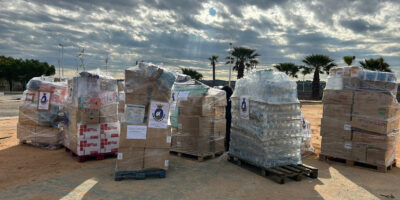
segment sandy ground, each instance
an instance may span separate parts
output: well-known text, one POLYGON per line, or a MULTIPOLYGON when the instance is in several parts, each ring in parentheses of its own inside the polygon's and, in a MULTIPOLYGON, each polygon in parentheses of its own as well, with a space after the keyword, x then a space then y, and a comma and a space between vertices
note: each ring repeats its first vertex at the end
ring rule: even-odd
MULTIPOLYGON (((115 182, 113 176, 115 160, 111 159, 81 163, 76 162, 63 149, 55 150, 49 150, 18 144, 16 137, 16 128, 17 118, 1 118, 0 123, 0 137, 11 136, 11 138, 0 140, 0 199, 124 199, 387 199, 400 198, 400 168, 395 168, 388 173, 381 173, 358 167, 348 167, 339 163, 327 163, 319 161, 316 156, 310 156, 304 159, 304 163, 319 168, 319 179, 304 178, 302 182, 288 181, 285 185, 280 185, 251 171, 227 162, 226 158, 222 157, 203 162, 199 162, 170 155, 170 168, 165 179, 148 179, 144 181, 126 180, 115 182)), ((313 134, 313 145, 318 153, 320 148, 320 140, 319 133, 322 110, 322 104, 305 104, 302 109, 305 116, 311 122, 313 134)))

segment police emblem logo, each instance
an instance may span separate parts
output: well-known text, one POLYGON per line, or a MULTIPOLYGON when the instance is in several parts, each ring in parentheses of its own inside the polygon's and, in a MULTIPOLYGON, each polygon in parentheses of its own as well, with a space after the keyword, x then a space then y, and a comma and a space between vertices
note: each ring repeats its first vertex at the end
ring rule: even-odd
POLYGON ((154 120, 158 121, 162 121, 164 119, 165 115, 163 109, 163 105, 157 105, 157 108, 152 115, 154 120))
POLYGON ((43 95, 40 100, 40 101, 42 104, 46 104, 48 100, 47 97, 46 93, 43 93, 43 95))
POLYGON ((247 108, 246 100, 244 97, 243 100, 241 104, 241 108, 243 112, 246 112, 247 108))

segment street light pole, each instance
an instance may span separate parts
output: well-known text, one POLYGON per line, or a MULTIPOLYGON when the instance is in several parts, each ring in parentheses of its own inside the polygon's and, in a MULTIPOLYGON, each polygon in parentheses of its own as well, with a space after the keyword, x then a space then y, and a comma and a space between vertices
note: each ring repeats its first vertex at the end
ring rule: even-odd
POLYGON ((228 84, 230 88, 231 86, 231 76, 232 66, 231 68, 232 60, 232 51, 231 53, 232 49, 232 43, 230 43, 229 52, 230 56, 229 54, 229 63, 230 61, 229 66, 229 80, 228 84))
POLYGON ((62 56, 61 64, 62 68, 61 66, 62 72, 59 74, 62 75, 63 78, 64 76, 64 56, 63 58, 64 50, 64 46, 61 44, 58 45, 61 47, 62 54, 61 52, 62 56))

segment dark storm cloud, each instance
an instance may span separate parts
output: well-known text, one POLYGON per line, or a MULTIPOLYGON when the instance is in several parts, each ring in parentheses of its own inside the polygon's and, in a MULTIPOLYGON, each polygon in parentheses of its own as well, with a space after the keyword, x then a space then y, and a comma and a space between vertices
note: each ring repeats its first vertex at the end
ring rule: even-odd
POLYGON ((61 42, 65 47, 65 65, 73 70, 79 62, 76 57, 79 48, 85 47, 87 70, 104 66, 105 55, 110 54, 110 69, 120 73, 126 66, 134 64, 136 60, 142 60, 165 64, 169 66, 189 66, 208 70, 209 64, 207 58, 213 55, 219 55, 221 63, 227 55, 230 41, 236 46, 245 46, 256 49, 260 56, 260 64, 265 66, 288 61, 299 63, 304 56, 313 53, 325 53, 340 62, 344 55, 354 55, 358 58, 376 57, 380 55, 389 57, 390 64, 396 68, 400 66, 399 35, 400 28, 397 24, 400 13, 391 11, 390 8, 400 8, 398 1, 365 0, 311 1, 290 0, 280 1, 234 0, 206 1, 190 0, 186 1, 176 0, 116 0, 112 1, 104 0, 62 0, 58 1, 48 0, 38 0, 28 1, 16 0, 15 2, 5 1, 0 2, 0 54, 24 58, 34 58, 57 65, 59 49, 57 45, 61 42), (258 9, 260 14, 248 12, 249 7, 258 9), (216 10, 216 16, 208 15, 211 8, 216 10), (383 14, 387 14, 382 19, 373 20, 383 14), (268 10, 279 17, 266 14, 268 10))
POLYGON ((341 20, 340 23, 343 26, 351 30, 356 33, 363 33, 367 31, 377 31, 382 30, 385 28, 382 26, 374 25, 364 20, 359 19, 357 20, 341 20))

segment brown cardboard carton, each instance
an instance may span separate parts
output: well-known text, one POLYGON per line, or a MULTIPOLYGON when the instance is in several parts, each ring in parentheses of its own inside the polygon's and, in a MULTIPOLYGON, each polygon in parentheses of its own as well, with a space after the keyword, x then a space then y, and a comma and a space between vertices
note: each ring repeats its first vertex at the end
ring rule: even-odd
POLYGON ((99 109, 79 109, 80 118, 80 122, 82 122, 84 124, 98 124, 99 122, 99 109))
POLYGON ((147 130, 144 136, 144 138, 142 134, 141 136, 139 131, 136 135, 136 133, 132 133, 131 135, 127 133, 127 127, 129 126, 133 127, 134 126, 141 126, 141 128, 142 128, 146 127, 145 129, 147 129, 147 127, 146 124, 132 124, 123 122, 122 124, 121 122, 120 141, 120 148, 123 147, 142 147, 144 148, 146 146, 147 130), (129 139, 131 138, 137 138, 135 139, 129 139))
POLYGON ((343 79, 342 84, 343 82, 343 88, 348 89, 358 89, 360 86, 360 79, 357 77, 345 77, 344 75, 343 79))
POLYGON ((397 104, 397 100, 396 100, 395 96, 394 96, 388 92, 375 91, 367 90, 356 90, 354 94, 354 104, 366 104, 378 106, 392 106, 397 104))
POLYGON ((351 151, 352 153, 352 160, 360 162, 366 162, 367 156, 367 146, 366 144, 362 144, 356 143, 353 142, 351 151))
POLYGON ((213 149, 211 146, 212 142, 212 138, 208 137, 200 136, 180 135, 174 135, 172 139, 172 143, 171 148, 172 151, 183 152, 192 155, 200 156, 209 154, 213 149))
POLYGON ((323 117, 321 120, 321 128, 320 135, 323 136, 337 137, 346 140, 351 140, 351 128, 350 121, 348 121, 340 119, 327 117, 323 117))
POLYGON ((120 147, 118 151, 118 154, 116 164, 116 171, 132 171, 143 170, 144 166, 144 148, 132 147, 120 147))
POLYGON ((225 106, 216 106, 215 109, 215 117, 220 117, 225 118, 226 113, 226 109, 225 106))
POLYGON ((217 136, 221 136, 225 137, 226 133, 226 119, 216 119, 214 122, 214 132, 213 130, 214 134, 212 135, 217 136))
POLYGON ((145 170, 158 169, 162 169, 167 170, 169 165, 169 148, 145 148, 144 159, 144 168, 145 170))
POLYGON ((397 83, 391 82, 374 81, 368 80, 361 80, 360 83, 360 89, 369 90, 386 91, 390 91, 396 93, 397 93, 397 83))
POLYGON ((35 135, 35 130, 36 126, 34 125, 29 125, 18 123, 17 126, 17 138, 20 140, 33 140, 35 135))
POLYGON ((350 141, 346 141, 342 139, 339 139, 335 137, 322 137, 321 144, 321 154, 345 159, 351 159, 352 157, 352 151, 351 153, 352 147, 352 142, 350 141))
POLYGON ((378 119, 367 118, 363 117, 354 116, 352 117, 352 121, 351 123, 352 127, 377 133, 382 134, 387 134, 393 132, 393 130, 397 129, 399 125, 399 120, 397 119, 382 120, 378 119))
POLYGON ((371 104, 354 104, 353 107, 352 115, 354 116, 358 116, 371 118, 375 118, 384 120, 390 118, 398 117, 400 113, 398 108, 393 106, 392 107, 382 106, 378 106, 371 104))
POLYGON ((323 95, 323 99, 322 97, 323 104, 337 104, 348 105, 352 104, 353 98, 353 91, 351 90, 324 90, 323 95))
POLYGON ((25 106, 20 106, 19 109, 19 117, 18 121, 20 124, 33 126, 38 124, 38 113, 36 109, 37 108, 25 106))
POLYGON ((365 144, 369 146, 367 147, 372 147, 376 148, 385 149, 393 148, 396 146, 397 136, 397 132, 394 132, 386 135, 378 134, 375 133, 362 130, 357 130, 353 131, 353 137, 352 141, 355 142, 365 144))
POLYGON ((140 105, 146 106, 150 103, 150 99, 146 92, 146 94, 127 93, 125 93, 125 94, 125 104, 129 104, 140 105))
POLYGON ((200 117, 198 116, 191 116, 179 115, 178 122, 178 131, 184 133, 188 133, 191 135, 199 135, 200 130, 199 129, 200 121, 200 117))
POLYGON ((351 112, 351 105, 332 104, 324 104, 323 107, 323 117, 328 117, 337 119, 350 120, 351 112))
POLYGON ((390 165, 393 160, 395 156, 395 150, 393 149, 383 150, 385 149, 371 148, 367 148, 367 163, 374 165, 382 165, 386 166, 390 165))
POLYGON ((35 133, 35 142, 40 143, 55 145, 58 145, 62 143, 61 138, 61 134, 58 128, 54 128, 45 126, 36 126, 35 133))
POLYGON ((109 105, 101 106, 99 111, 100 117, 100 123, 108 123, 117 122, 118 120, 118 104, 111 104, 109 105))
POLYGON ((167 129, 149 128, 148 127, 147 132, 146 142, 145 144, 146 148, 150 147, 155 148, 169 148, 171 145, 171 138, 170 131, 167 129))

